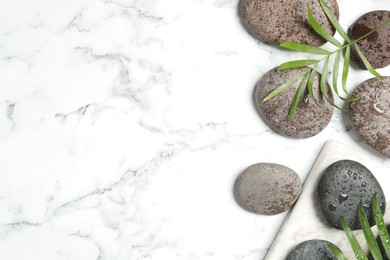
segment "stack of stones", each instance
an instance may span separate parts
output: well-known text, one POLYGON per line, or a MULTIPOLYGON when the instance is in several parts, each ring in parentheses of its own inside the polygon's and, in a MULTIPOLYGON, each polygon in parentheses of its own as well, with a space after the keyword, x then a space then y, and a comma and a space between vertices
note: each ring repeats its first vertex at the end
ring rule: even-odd
MULTIPOLYGON (((316 104, 306 91, 298 104, 294 120, 290 122, 288 116, 290 107, 299 83, 294 83, 281 94, 264 103, 263 100, 268 94, 293 77, 303 72, 306 68, 280 70, 276 67, 270 70, 258 81, 255 91, 256 104, 262 118, 270 127, 284 136, 297 139, 308 138, 318 134, 329 124, 333 114, 333 96, 329 84, 325 84, 325 91, 322 95, 319 89, 321 74, 317 72, 313 82, 313 93, 319 105, 316 104)), ((310 7, 316 20, 329 34, 334 35, 335 31, 317 0, 240 0, 240 11, 243 24, 249 33, 258 40, 275 46, 287 41, 316 46, 322 46, 326 42, 310 28, 307 19, 307 9, 310 7)), ((357 213, 357 206, 362 201, 370 222, 373 226, 370 200, 374 193, 378 194, 382 212, 384 212, 386 202, 382 188, 374 176, 363 164, 349 160, 341 160, 329 166, 320 179, 318 189, 318 199, 324 217, 332 227, 340 229, 340 217, 344 216, 351 229, 360 229, 357 213)), ((235 195, 239 204, 246 209, 257 214, 274 215, 288 210, 297 200, 302 190, 302 184, 298 174, 288 167, 272 163, 257 163, 246 168, 238 178, 235 185, 235 195)), ((350 103, 348 114, 355 130, 368 144, 381 153, 390 158, 390 77, 369 79, 358 86, 351 96, 359 101, 350 103)), ((357 43, 367 59, 375 69, 390 66, 390 24, 388 24, 357 43)), ((328 247, 328 241, 313 239, 297 245, 287 257, 288 260, 301 259, 299 260, 336 259, 328 247)), ((348 35, 353 41, 360 38, 390 18, 390 11, 379 10, 364 14, 348 29, 348 35)), ((351 47, 351 61, 358 67, 365 68, 355 49, 351 47)), ((324 0, 338 20, 339 14, 337 0, 324 0)))

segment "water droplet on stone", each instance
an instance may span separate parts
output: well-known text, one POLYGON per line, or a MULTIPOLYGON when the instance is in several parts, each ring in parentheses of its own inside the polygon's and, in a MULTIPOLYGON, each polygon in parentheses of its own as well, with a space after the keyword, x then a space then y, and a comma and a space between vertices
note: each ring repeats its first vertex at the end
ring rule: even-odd
POLYGON ((351 175, 352 173, 349 169, 348 171, 348 175, 351 175))
POLYGON ((353 179, 356 180, 358 175, 356 174, 358 173, 354 173, 353 175, 353 179))
POLYGON ((361 185, 361 187, 366 187, 366 182, 363 182, 361 185))
POLYGON ((324 250, 321 248, 319 248, 318 251, 321 252, 324 250))
POLYGON ((340 204, 348 199, 348 195, 347 194, 343 194, 343 193, 339 195, 338 200, 340 204))
POLYGON ((336 209, 336 205, 332 204, 329 204, 328 206, 330 211, 335 211, 336 209))

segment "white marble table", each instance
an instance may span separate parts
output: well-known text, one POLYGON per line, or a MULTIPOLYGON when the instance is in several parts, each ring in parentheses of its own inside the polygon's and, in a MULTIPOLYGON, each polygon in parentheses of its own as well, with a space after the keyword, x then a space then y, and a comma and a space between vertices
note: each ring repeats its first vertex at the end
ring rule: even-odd
MULTIPOLYGON (((252 95, 257 80, 267 71, 285 61, 296 58, 297 54, 278 49, 257 41, 244 30, 238 16, 238 0, 0 0, 0 258, 9 260, 30 259, 48 260, 77 259, 83 260, 188 259, 258 260, 264 258, 287 213, 274 216, 260 216, 243 210, 233 199, 233 186, 236 178, 247 165, 259 162, 276 162, 294 169, 304 180, 327 139, 333 139, 341 141, 384 165, 390 165, 390 161, 365 145, 352 129, 346 115, 337 111, 328 127, 317 136, 304 140, 292 140, 275 133, 261 120, 254 106, 252 95)), ((389 9, 389 0, 339 0, 342 25, 346 28, 364 12, 379 9, 389 9)), ((369 73, 353 69, 350 73, 350 91, 360 83, 371 77, 369 73)), ((390 68, 378 70, 385 75, 390 75, 390 68)))

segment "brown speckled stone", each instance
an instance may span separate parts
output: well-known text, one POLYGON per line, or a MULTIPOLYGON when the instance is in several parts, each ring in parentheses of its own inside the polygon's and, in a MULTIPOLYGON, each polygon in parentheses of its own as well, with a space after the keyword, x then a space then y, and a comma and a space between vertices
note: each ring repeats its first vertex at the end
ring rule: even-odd
MULTIPOLYGON (((265 121, 275 130, 284 135, 293 138, 299 138, 301 139, 311 137, 322 131, 329 123, 333 114, 333 107, 319 92, 320 72, 315 76, 313 84, 314 95, 320 106, 317 106, 306 90, 301 97, 293 121, 289 121, 289 112, 297 88, 299 84, 299 80, 293 84, 283 92, 277 96, 265 102, 262 101, 268 94, 294 76, 308 69, 308 68, 289 69, 279 71, 276 67, 267 73, 258 83, 256 87, 255 94, 256 103, 260 113, 265 121)), ((332 93, 328 84, 326 84, 325 93, 328 99, 333 102, 333 98, 332 93)))
MULTIPOLYGON (((310 26, 307 21, 308 5, 313 9, 313 14, 320 25, 324 27, 329 33, 333 35, 335 31, 326 16, 317 0, 241 0, 240 3, 241 16, 246 29, 255 37, 270 43, 278 45, 285 41, 291 41, 318 46, 326 43, 310 26)), ((333 12, 338 18, 339 12, 338 5, 336 0, 326 0, 326 2, 333 12)))
MULTIPOLYGON (((364 55, 374 68, 382 68, 390 65, 390 24, 388 24, 366 38, 358 42, 358 44, 364 55)), ((348 34, 351 39, 357 39, 362 36, 366 34, 378 26, 386 20, 390 18, 390 11, 372 11, 361 16, 350 28, 348 34)), ((351 48, 351 60, 362 68, 366 68, 357 53, 355 48, 351 48)))
POLYGON ((259 163, 249 166, 238 178, 235 187, 235 194, 239 203, 248 210, 258 214, 273 215, 283 212, 292 206, 300 195, 302 188, 301 181, 298 175, 291 169, 282 165, 270 163, 259 163))
POLYGON ((355 129, 365 141, 369 145, 383 154, 390 157, 390 77, 385 77, 381 79, 373 78, 366 81, 359 85, 352 95, 355 98, 359 98, 359 101, 351 103, 349 109, 348 113, 351 120, 352 124, 355 129))

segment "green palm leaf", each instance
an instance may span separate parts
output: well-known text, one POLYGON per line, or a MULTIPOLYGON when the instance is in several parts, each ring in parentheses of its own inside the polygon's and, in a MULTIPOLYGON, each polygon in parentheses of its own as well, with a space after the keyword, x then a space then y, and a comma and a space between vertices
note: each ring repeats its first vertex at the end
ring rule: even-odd
POLYGON ((280 70, 290 69, 295 68, 306 67, 306 66, 318 63, 318 60, 294 60, 296 61, 292 61, 281 64, 278 68, 280 70))
POLYGON ((354 46, 355 47, 357 52, 359 56, 363 62, 368 71, 372 73, 375 77, 379 78, 383 78, 382 77, 372 66, 366 58, 359 47, 357 43, 355 43, 354 46))
POLYGON ((294 120, 295 113, 301 96, 303 92, 306 81, 309 74, 310 73, 306 72, 303 77, 303 78, 298 87, 294 96, 291 107, 289 113, 289 120, 292 121, 294 120))
POLYGON ((328 245, 329 248, 338 260, 348 260, 348 259, 342 252, 339 248, 330 243, 328 245))
POLYGON ((341 54, 341 50, 338 50, 334 61, 333 74, 333 88, 335 93, 340 97, 339 93, 338 92, 338 81, 339 67, 341 54))
POLYGON ((328 6, 325 2, 324 0, 319 0, 319 2, 326 15, 331 23, 335 28, 340 35, 349 43, 351 42, 351 41, 342 27, 337 20, 337 19, 328 6))
POLYGON ((346 234, 350 244, 352 248, 357 259, 362 260, 368 260, 368 259, 360 245, 357 240, 355 236, 352 232, 347 223, 344 217, 342 217, 341 220, 341 224, 346 234))
POLYGON ((265 102, 273 98, 284 91, 286 89, 292 84, 297 81, 300 77, 305 76, 303 75, 307 73, 307 71, 301 73, 296 75, 283 84, 278 87, 266 96, 263 100, 263 102, 265 102))
POLYGON ((328 65, 329 61, 329 57, 328 56, 325 60, 323 67, 323 68, 320 81, 320 90, 323 95, 325 95, 325 86, 327 81, 328 65))
POLYGON ((315 104, 319 107, 319 104, 316 98, 315 97, 313 89, 314 76, 315 77, 318 64, 316 64, 313 69, 312 69, 309 77, 307 86, 309 93, 310 97, 314 100, 315 104))
POLYGON ((372 199, 372 205, 375 219, 377 227, 379 231, 379 236, 386 253, 387 257, 390 258, 390 240, 385 223, 383 217, 378 201, 378 198, 376 193, 372 199))
POLYGON ((295 42, 284 42, 280 44, 281 47, 292 50, 301 52, 306 53, 321 55, 329 55, 332 53, 322 48, 321 48, 309 45, 297 43, 295 42))
POLYGON ((363 207, 363 203, 361 201, 358 208, 358 214, 360 223, 366 240, 370 251, 375 260, 380 260, 384 259, 382 258, 380 250, 375 237, 371 229, 371 227, 368 220, 363 207))
POLYGON ((348 94, 347 87, 347 80, 349 71, 350 61, 350 46, 347 46, 345 52, 344 61, 342 77, 342 82, 343 90, 345 94, 348 94))
POLYGON ((324 28, 320 26, 314 17, 312 13, 312 11, 310 7, 308 9, 308 21, 312 28, 322 37, 334 45, 338 47, 342 47, 343 46, 340 42, 327 32, 324 28))

